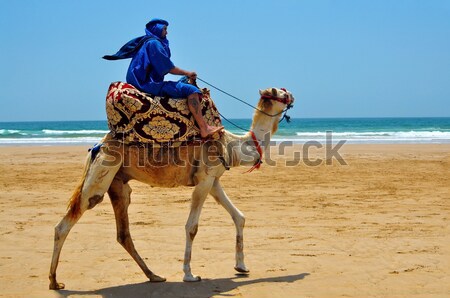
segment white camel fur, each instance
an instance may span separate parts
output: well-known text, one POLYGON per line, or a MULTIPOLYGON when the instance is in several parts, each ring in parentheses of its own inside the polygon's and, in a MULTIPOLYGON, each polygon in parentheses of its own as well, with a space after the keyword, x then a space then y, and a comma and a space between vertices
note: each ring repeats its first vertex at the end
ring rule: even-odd
MULTIPOLYGON (((193 191, 189 216, 185 226, 186 234, 186 243, 183 268, 184 274, 183 280, 187 282, 201 281, 200 277, 192 274, 190 265, 193 240, 197 232, 200 213, 205 200, 208 194, 212 195, 217 202, 224 207, 233 219, 236 229, 236 261, 235 270, 242 273, 250 272, 244 264, 243 241, 243 231, 245 220, 243 213, 233 204, 224 191, 219 180, 227 168, 242 165, 254 165, 261 157, 257 150, 258 142, 253 140, 250 132, 243 136, 237 136, 225 130, 218 141, 207 142, 201 147, 186 146, 176 149, 177 157, 164 152, 160 148, 146 149, 139 146, 130 146, 122 144, 107 134, 102 141, 103 145, 96 156, 89 154, 82 178, 70 200, 67 213, 55 228, 54 247, 49 276, 51 289, 63 289, 65 285, 56 281, 56 272, 62 247, 67 236, 84 212, 102 201, 104 194, 108 192, 114 211, 117 229, 117 240, 133 258, 151 282, 161 282, 167 279, 153 273, 148 267, 135 249, 129 230, 128 209, 131 191, 128 181, 134 179, 154 186, 171 187, 182 185, 195 186, 193 191), (162 157, 158 161, 142 162, 143 157, 150 156, 162 157)), ((259 141, 267 140, 277 130, 280 117, 283 110, 295 100, 291 93, 283 89, 270 88, 260 91, 261 97, 254 115, 251 130, 259 141)))

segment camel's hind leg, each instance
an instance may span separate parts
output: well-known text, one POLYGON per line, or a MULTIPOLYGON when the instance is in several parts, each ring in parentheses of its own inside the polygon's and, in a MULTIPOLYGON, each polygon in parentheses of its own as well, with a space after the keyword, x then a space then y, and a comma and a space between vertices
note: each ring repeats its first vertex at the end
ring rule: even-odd
POLYGON ((115 215, 117 228, 117 240, 133 258, 151 282, 164 282, 166 279, 155 274, 148 268, 143 260, 135 249, 129 230, 128 207, 130 203, 131 187, 120 178, 116 177, 113 181, 108 191, 108 194, 111 200, 115 215))
POLYGON ((65 240, 69 233, 71 229, 83 214, 85 210, 81 210, 77 213, 75 217, 71 214, 70 215, 70 209, 68 212, 55 228, 54 247, 49 277, 50 280, 49 289, 53 290, 64 289, 65 285, 56 281, 56 270, 58 266, 60 254, 65 240))
POLYGON ((218 179, 216 179, 211 189, 210 193, 227 211, 231 215, 236 227, 236 263, 235 270, 241 273, 248 273, 249 271, 244 263, 243 242, 243 230, 245 223, 245 218, 242 212, 237 208, 234 205, 230 200, 222 188, 218 179))
POLYGON ((101 152, 91 164, 91 158, 88 158, 84 174, 77 188, 74 193, 70 202, 69 209, 67 213, 55 228, 54 247, 49 276, 50 282, 49 288, 55 290, 64 288, 64 284, 56 282, 56 272, 62 247, 71 229, 81 217, 85 211, 92 208, 97 204, 101 202, 104 194, 108 189, 113 179, 121 165, 120 164, 104 166, 102 162, 104 157, 101 152))

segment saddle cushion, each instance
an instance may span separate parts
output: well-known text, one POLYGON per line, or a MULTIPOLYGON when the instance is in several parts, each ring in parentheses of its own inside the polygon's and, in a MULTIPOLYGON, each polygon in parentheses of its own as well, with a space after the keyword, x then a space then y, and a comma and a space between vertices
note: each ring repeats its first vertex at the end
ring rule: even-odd
MULTIPOLYGON (((184 143, 188 143, 196 140, 200 140, 200 131, 187 105, 187 98, 177 99, 162 97, 157 97, 140 91, 130 84, 122 82, 115 82, 110 85, 107 93, 106 102, 106 110, 109 128, 114 138, 115 139, 126 144, 141 143, 149 143, 155 145, 175 146, 184 143)), ((205 121, 210 125, 215 126, 221 126, 221 121, 220 116, 218 111, 210 97, 209 91, 205 87, 202 91, 200 102, 205 121)), ((214 138, 218 138, 219 134, 215 134, 214 138)))

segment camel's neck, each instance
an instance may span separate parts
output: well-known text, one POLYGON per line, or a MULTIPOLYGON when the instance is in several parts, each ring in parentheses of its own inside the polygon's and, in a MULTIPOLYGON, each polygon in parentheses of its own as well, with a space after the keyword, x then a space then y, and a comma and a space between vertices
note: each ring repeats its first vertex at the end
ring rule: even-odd
MULTIPOLYGON (((245 165, 254 165, 256 161, 262 158, 257 149, 250 132, 243 136, 238 136, 227 132, 227 147, 232 166, 245 165)), ((254 117, 251 129, 255 135, 258 144, 264 152, 270 144, 270 139, 273 128, 273 121, 277 121, 277 119, 262 114, 254 117)))
POLYGON ((273 122, 275 119, 266 115, 262 115, 260 116, 255 118, 252 124, 251 131, 253 131, 256 137, 261 144, 261 146, 265 146, 263 147, 269 146, 269 144, 271 137, 273 125, 273 122))

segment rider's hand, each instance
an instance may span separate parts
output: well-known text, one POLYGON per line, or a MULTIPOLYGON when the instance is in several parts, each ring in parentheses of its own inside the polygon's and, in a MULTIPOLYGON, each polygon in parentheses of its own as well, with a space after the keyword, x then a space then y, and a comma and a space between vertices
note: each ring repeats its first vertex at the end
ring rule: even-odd
POLYGON ((196 72, 188 72, 187 76, 191 79, 195 80, 197 79, 197 75, 196 72))

